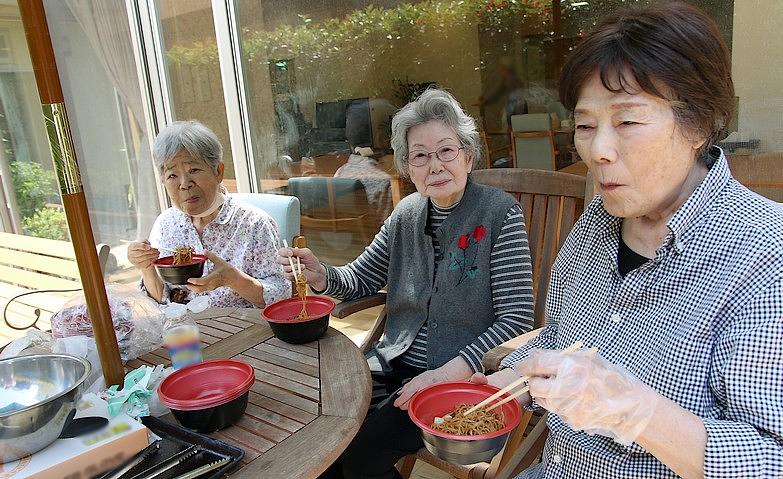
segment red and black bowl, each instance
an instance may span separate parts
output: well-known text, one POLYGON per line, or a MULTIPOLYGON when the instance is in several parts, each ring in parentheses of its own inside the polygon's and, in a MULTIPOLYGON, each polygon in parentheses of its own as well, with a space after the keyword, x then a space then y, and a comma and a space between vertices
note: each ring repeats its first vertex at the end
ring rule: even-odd
POLYGON ((242 361, 227 359, 206 361, 188 366, 176 371, 163 380, 158 388, 158 392, 161 403, 170 408, 174 416, 183 426, 198 432, 213 432, 229 426, 241 418, 247 406, 248 394, 255 380, 255 373, 252 366, 242 361))
POLYGON ((188 262, 178 264, 174 264, 174 256, 167 256, 156 259, 153 263, 158 273, 164 281, 173 284, 182 285, 187 284, 188 279, 201 277, 204 269, 204 264, 208 258, 202 254, 193 254, 191 260, 188 262))
POLYGON ((336 303, 330 298, 325 296, 307 296, 305 301, 306 305, 307 317, 303 319, 298 319, 302 309, 302 300, 298 297, 289 298, 272 304, 265 307, 262 312, 262 316, 269 324, 275 336, 285 342, 293 344, 301 344, 317 340, 325 333, 328 327, 330 313, 334 308, 336 303))
MULTIPOLYGON (((464 465, 490 461, 503 447, 510 432, 519 424, 521 417, 521 408, 517 400, 512 400, 499 407, 505 426, 497 431, 481 435, 465 436, 445 433, 431 427, 435 417, 443 417, 451 412, 459 405, 476 405, 496 392, 500 389, 487 384, 480 385, 462 381, 437 384, 423 389, 414 395, 409 404, 408 411, 409 417, 421 430, 425 447, 434 455, 450 463, 464 465)), ((509 395, 504 394, 501 399, 509 395)))

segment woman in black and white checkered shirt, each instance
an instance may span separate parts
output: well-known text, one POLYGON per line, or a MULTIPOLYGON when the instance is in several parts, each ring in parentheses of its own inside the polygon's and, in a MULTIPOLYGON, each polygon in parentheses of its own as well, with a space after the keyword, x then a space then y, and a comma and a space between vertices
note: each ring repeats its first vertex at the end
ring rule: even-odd
POLYGON ((637 478, 690 477, 733 478, 783 478, 783 210, 739 184, 731 175, 724 155, 716 145, 732 115, 734 96, 729 53, 714 22, 698 9, 680 3, 656 8, 630 11, 607 18, 573 53, 563 69, 560 86, 561 101, 575 112, 576 148, 594 176, 598 194, 570 233, 553 268, 547 303, 548 322, 538 338, 505 359, 502 370, 487 379, 500 387, 521 376, 529 376, 529 390, 537 405, 549 410, 549 435, 541 462, 521 475, 525 478, 637 478), (555 352, 577 341, 600 350, 596 356, 584 351, 569 355, 555 352))

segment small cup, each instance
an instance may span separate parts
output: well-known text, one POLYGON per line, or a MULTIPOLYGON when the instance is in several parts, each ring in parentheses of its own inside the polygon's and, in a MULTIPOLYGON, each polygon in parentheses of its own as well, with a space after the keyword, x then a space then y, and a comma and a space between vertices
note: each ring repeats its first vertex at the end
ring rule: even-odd
POLYGON ((167 330, 164 334, 164 344, 168 350, 174 369, 176 370, 189 365, 198 363, 202 361, 202 357, 199 331, 197 326, 185 324, 173 327, 167 330))

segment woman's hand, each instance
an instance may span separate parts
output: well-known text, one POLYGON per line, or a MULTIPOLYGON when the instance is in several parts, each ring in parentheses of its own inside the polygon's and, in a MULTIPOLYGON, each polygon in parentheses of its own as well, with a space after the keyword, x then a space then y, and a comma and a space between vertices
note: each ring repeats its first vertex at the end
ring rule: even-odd
POLYGON ((208 275, 198 278, 190 278, 187 285, 190 290, 196 293, 201 293, 211 291, 217 288, 226 286, 233 288, 234 284, 242 277, 238 269, 218 256, 211 252, 205 251, 207 258, 214 264, 214 268, 208 275))
POLYGON ((416 392, 431 385, 448 381, 449 379, 446 375, 441 372, 440 368, 436 369, 428 370, 414 377, 404 385, 398 393, 398 396, 393 405, 403 410, 407 410, 409 401, 416 392))
POLYGON ((530 394, 545 408, 559 416, 574 429, 583 430, 589 434, 601 434, 612 438, 620 444, 629 445, 643 432, 653 415, 659 395, 628 372, 598 356, 582 351, 564 354, 559 351, 532 350, 530 356, 518 365, 520 373, 529 377, 530 394))
POLYGON ((327 273, 325 268, 309 248, 282 248, 278 250, 277 261, 282 267, 284 273, 290 280, 295 280, 294 275, 289 258, 293 258, 293 263, 298 266, 296 258, 299 258, 302 267, 302 271, 306 278, 309 285, 314 289, 321 291, 327 289, 327 273))
POLYGON ((151 246, 148 240, 145 240, 141 242, 133 242, 128 245, 127 254, 128 259, 131 264, 138 269, 143 272, 152 268, 153 262, 158 258, 160 254, 159 250, 151 246))
POLYGON ((411 379, 409 382, 405 383, 398 393, 398 397, 393 405, 407 411, 409 401, 415 393, 424 388, 431 385, 448 381, 455 381, 466 380, 473 372, 468 364, 461 356, 457 356, 438 368, 432 370, 428 370, 411 379))

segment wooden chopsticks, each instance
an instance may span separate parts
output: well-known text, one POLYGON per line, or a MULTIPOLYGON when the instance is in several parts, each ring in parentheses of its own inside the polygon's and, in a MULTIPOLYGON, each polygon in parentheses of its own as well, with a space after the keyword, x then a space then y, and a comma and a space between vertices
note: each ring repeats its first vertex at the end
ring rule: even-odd
MULTIPOLYGON (((292 256, 289 256, 288 259, 294 275, 302 275, 302 272, 300 258, 297 256, 296 258, 298 269, 294 264, 292 256)), ((284 238, 283 243, 283 244, 285 248, 289 248, 289 246, 287 242, 284 238)))
MULTIPOLYGON (((523 376, 508 385, 486 399, 464 412, 465 416, 474 412, 487 405, 530 379, 529 377, 523 376)), ((502 400, 497 402, 486 409, 488 411, 514 399, 523 394, 529 390, 529 386, 525 386, 502 400)), ((583 347, 582 341, 577 341, 559 352, 562 354, 567 354, 578 350, 583 347)), ((587 350, 588 355, 594 354, 599 350, 594 347, 587 350)))

